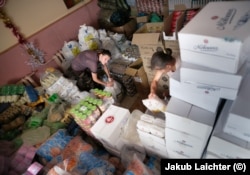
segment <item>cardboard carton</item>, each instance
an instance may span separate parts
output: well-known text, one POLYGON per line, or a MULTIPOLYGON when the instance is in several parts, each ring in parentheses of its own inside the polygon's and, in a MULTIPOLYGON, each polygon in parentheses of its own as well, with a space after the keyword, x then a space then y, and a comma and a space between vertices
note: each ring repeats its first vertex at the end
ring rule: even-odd
POLYGON ((230 112, 227 120, 224 127, 224 132, 228 133, 229 134, 242 139, 249 142, 250 140, 250 127, 249 129, 250 121, 250 110, 249 106, 250 98, 249 90, 250 86, 250 69, 248 69, 248 74, 246 74, 244 78, 237 97, 234 101, 230 110, 230 112))
POLYGON ((209 94, 212 96, 228 99, 234 100, 237 96, 238 92, 242 79, 246 72, 247 68, 246 64, 242 66, 242 68, 235 74, 225 72, 199 65, 185 62, 182 62, 182 64, 180 70, 180 78, 181 82, 187 85, 187 88, 195 90, 197 93, 204 94, 209 94))
POLYGON ((129 39, 131 39, 133 35, 133 34, 136 30, 137 28, 137 24, 136 19, 132 18, 127 22, 127 23, 121 26, 116 27, 112 27, 110 30, 114 32, 123 34, 129 39))
POLYGON ((180 69, 178 69, 170 78, 170 95, 179 99, 187 102, 197 106, 204 109, 215 113, 217 110, 220 102, 220 98, 217 96, 211 96, 210 94, 204 93, 198 93, 200 92, 196 89, 192 89, 187 87, 190 86, 184 83, 181 83, 180 78, 180 69))
POLYGON ((142 90, 140 89, 144 90, 149 88, 149 85, 146 73, 143 67, 143 63, 141 58, 138 59, 127 67, 125 73, 125 74, 129 75, 133 77, 136 85, 137 86, 137 90, 142 90))
POLYGON ((175 28, 174 32, 172 33, 171 29, 173 26, 172 27, 172 22, 174 19, 174 15, 173 11, 169 16, 164 17, 164 22, 163 35, 163 39, 166 40, 176 40, 178 39, 178 35, 177 34, 181 29, 183 26, 183 22, 184 22, 186 6, 182 4, 175 6, 175 11, 178 11, 183 12, 176 21, 175 28))
POLYGON ((166 138, 166 145, 168 152, 169 158, 201 158, 202 155, 206 144, 207 143, 207 139, 204 139, 198 138, 192 135, 169 128, 166 128, 165 132, 166 138))
POLYGON ((132 43, 132 44, 136 44, 139 48, 139 49, 141 56, 148 55, 152 56, 152 55, 157 49, 159 47, 163 49, 162 37, 163 23, 161 22, 158 22, 154 23, 147 23, 145 24, 141 27, 133 34, 132 43))
POLYGON ((150 15, 147 15, 143 16, 137 16, 136 18, 137 24, 140 23, 148 23, 150 19, 150 15))
POLYGON ((199 12, 193 19, 178 32, 178 37, 181 53, 181 59, 184 61, 201 65, 235 74, 250 55, 250 35, 249 33, 250 23, 248 19, 250 13, 249 11, 250 1, 224 1, 222 2, 210 2, 203 8, 199 12))
POLYGON ((133 35, 132 44, 136 44, 138 46, 141 58, 142 58, 143 64, 144 69, 147 75, 148 81, 150 83, 154 75, 154 71, 151 70, 151 58, 154 52, 155 53, 160 47, 160 49, 164 49, 164 46, 162 40, 163 22, 158 22, 154 23, 146 23, 136 31, 133 35))
POLYGON ((97 121, 91 128, 90 130, 94 137, 104 144, 114 148, 115 147, 114 145, 118 139, 121 135, 122 129, 123 127, 130 115, 130 113, 128 109, 120 107, 114 105, 110 105, 110 106, 102 115, 97 121))
POLYGON ((198 107, 191 104, 183 101, 174 97, 171 97, 167 107, 167 111, 165 112, 166 122, 166 127, 177 130, 178 131, 187 133, 201 139, 208 139, 208 138, 211 133, 215 121, 216 113, 211 112, 198 107))
POLYGON ((249 158, 250 154, 250 151, 249 146, 250 148, 249 142, 235 136, 229 134, 223 131, 223 128, 229 116, 229 113, 232 106, 233 102, 232 100, 227 100, 220 114, 211 137, 208 143, 206 154, 205 158, 209 158, 206 156, 212 155, 218 158, 235 159, 249 158))

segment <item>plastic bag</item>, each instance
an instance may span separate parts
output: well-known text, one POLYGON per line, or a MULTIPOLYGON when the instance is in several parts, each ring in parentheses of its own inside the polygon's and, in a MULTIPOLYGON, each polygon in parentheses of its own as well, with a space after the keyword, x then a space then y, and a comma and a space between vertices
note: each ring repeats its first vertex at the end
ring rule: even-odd
POLYGON ((153 98, 142 100, 143 103, 147 108, 148 109, 153 112, 157 113, 158 112, 166 112, 167 104, 168 102, 161 99, 157 96, 156 96, 153 98))
POLYGON ((127 145, 125 145, 122 147, 121 154, 121 161, 124 167, 127 167, 131 162, 133 159, 134 154, 136 155, 137 159, 138 159, 143 162, 146 156, 146 153, 144 151, 142 152, 138 150, 137 150, 131 146, 127 145))
POLYGON ((51 105, 50 110, 49 108, 48 116, 47 118, 48 122, 57 122, 61 120, 63 118, 66 106, 64 103, 60 103, 62 104, 55 104, 51 105))
POLYGON ((77 55, 80 53, 80 49, 79 44, 78 42, 73 40, 74 41, 64 42, 64 45, 62 49, 62 53, 65 59, 67 60, 71 60, 77 55))
POLYGON ((110 51, 113 59, 117 59, 121 57, 121 52, 117 46, 114 40, 109 37, 104 38, 106 39, 101 40, 102 44, 102 48, 106 49, 110 51))
POLYGON ((100 44, 99 45, 98 34, 97 30, 96 30, 91 26, 86 26, 86 24, 85 24, 81 26, 80 25, 79 34, 78 32, 78 37, 80 48, 81 51, 88 50, 88 49, 93 50, 94 50, 98 49, 100 44))
POLYGON ((122 132, 122 136, 121 134, 122 138, 123 138, 127 140, 132 143, 136 143, 140 142, 140 139, 136 129, 136 125, 138 121, 139 119, 140 121, 140 116, 143 115, 143 111, 142 113, 141 111, 136 109, 136 110, 133 111, 128 119, 128 120, 124 126, 122 132))
POLYGON ((140 160, 136 154, 134 154, 132 159, 129 163, 126 170, 123 175, 153 175, 149 168, 140 160))
POLYGON ((57 173, 59 175, 72 175, 58 166, 55 166, 54 169, 55 173, 57 173))
POLYGON ((39 128, 26 130, 21 134, 21 137, 23 141, 23 143, 26 143, 28 145, 35 145, 40 144, 46 141, 50 135, 50 128, 46 126, 41 126, 43 127, 37 127, 39 128))
POLYGON ((44 73, 40 76, 40 82, 43 88, 46 89, 53 85, 61 76, 62 78, 62 74, 63 75, 61 71, 52 67, 50 67, 46 69, 44 73))
POLYGON ((122 95, 122 88, 121 84, 116 81, 114 81, 114 85, 111 87, 105 87, 104 91, 110 92, 111 93, 113 98, 114 98, 115 102, 120 102, 121 98, 120 100, 120 96, 122 95))
POLYGON ((102 40, 108 37, 108 35, 105 29, 98 29, 99 39, 102 40))

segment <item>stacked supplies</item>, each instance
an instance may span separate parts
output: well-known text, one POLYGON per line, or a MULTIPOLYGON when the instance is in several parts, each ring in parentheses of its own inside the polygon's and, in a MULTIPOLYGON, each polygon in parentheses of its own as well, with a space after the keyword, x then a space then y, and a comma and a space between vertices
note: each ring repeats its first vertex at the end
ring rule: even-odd
POLYGON ((215 158, 247 158, 250 156, 250 152, 249 139, 250 141, 249 132, 250 134, 249 127, 249 109, 248 105, 250 100, 250 96, 249 95, 248 90, 250 86, 250 70, 248 64, 248 69, 247 73, 244 78, 237 97, 234 101, 230 100, 227 100, 221 113, 211 138, 209 142, 205 157, 206 158, 214 157, 215 158))
POLYGON ((141 142, 143 144, 146 151, 149 155, 155 155, 159 156, 163 158, 167 158, 167 153, 165 139, 165 122, 164 117, 161 116, 160 113, 156 116, 154 116, 150 114, 145 113, 140 116, 140 120, 137 121, 137 126, 136 124, 138 134, 141 142))
MULTIPOLYGON (((177 99, 189 104, 203 112, 210 113, 213 119, 209 125, 209 130, 206 130, 205 127, 199 129, 199 133, 206 131, 206 137, 201 137, 202 142, 207 143, 215 122, 214 118, 220 110, 221 100, 230 100, 235 101, 235 107, 238 100, 243 78, 246 74, 248 68, 246 63, 249 53, 250 39, 250 35, 248 31, 250 24, 246 19, 249 14, 249 8, 250 2, 210 2, 179 31, 178 36, 182 63, 180 69, 176 71, 170 79, 170 94, 172 97, 169 103, 173 103, 177 99)), ((240 120, 236 116, 228 120, 228 127, 225 127, 224 131, 232 134, 231 127, 240 120), (232 122, 236 120, 237 122, 232 122)), ((205 117, 200 113, 195 114, 191 112, 186 120, 187 124, 185 128, 190 127, 192 122, 191 118, 195 116, 201 119, 205 117)), ((190 155, 189 158, 202 157, 202 149, 195 149, 195 154, 190 155)), ((178 127, 185 123, 184 120, 180 120, 178 125, 171 129, 178 130, 178 127)), ((168 106, 166 114, 167 120, 171 115, 168 106)), ((244 118, 241 123, 244 123, 245 115, 240 114, 244 118)), ((210 117, 205 115, 207 120, 210 117)), ((198 124, 202 123, 199 119, 198 124)), ((177 157, 174 155, 169 158, 177 157)), ((175 108, 179 107, 177 103, 175 108)), ((233 131, 234 135, 237 133, 233 131)), ((183 154, 185 152, 179 152, 183 154)), ((202 148, 204 149, 204 144, 202 148)))

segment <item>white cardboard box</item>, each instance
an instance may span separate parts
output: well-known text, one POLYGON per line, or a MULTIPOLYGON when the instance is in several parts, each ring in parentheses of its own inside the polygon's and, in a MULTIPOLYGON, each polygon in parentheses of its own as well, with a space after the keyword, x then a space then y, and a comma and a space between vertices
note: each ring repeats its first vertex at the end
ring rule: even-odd
POLYGON ((204 93, 199 93, 199 90, 190 88, 189 85, 190 84, 182 83, 180 81, 180 70, 178 69, 170 78, 170 95, 173 97, 175 97, 184 101, 192 104, 202 108, 204 109, 215 113, 217 111, 220 100, 220 98, 215 96, 211 96, 210 94, 204 93))
POLYGON ((115 147, 114 145, 120 136, 122 131, 123 126, 124 126, 127 121, 130 114, 129 110, 125 108, 116 106, 114 105, 110 105, 110 106, 102 115, 97 121, 91 128, 90 130, 93 135, 102 143, 106 145, 110 145, 110 147, 115 147))
POLYGON ((107 150, 108 151, 112 154, 116 155, 116 156, 120 157, 123 146, 125 146, 124 138, 123 140, 120 136, 114 143, 113 142, 111 146, 111 144, 107 144, 103 143, 103 145, 107 150))
POLYGON ((187 89, 192 90, 196 90, 196 92, 200 92, 200 94, 208 94, 212 96, 233 100, 235 99, 238 93, 239 88, 243 77, 246 72, 247 67, 245 63, 242 67, 236 74, 228 73, 220 71, 210 68, 198 65, 185 62, 182 62, 182 64, 180 70, 180 78, 181 82, 186 84, 189 88, 187 89))
POLYGON ((208 141, 208 138, 202 138, 202 139, 186 133, 175 130, 174 129, 166 128, 165 131, 166 144, 167 150, 169 154, 169 158, 179 158, 179 156, 177 157, 172 157, 177 155, 179 154, 175 154, 177 152, 181 152, 185 155, 190 158, 201 158, 205 147, 208 141), (175 153, 171 154, 171 152, 175 152, 175 153))
POLYGON ((250 106, 249 108, 250 100, 250 95, 249 91, 250 87, 250 68, 249 68, 247 73, 243 80, 242 85, 239 90, 239 93, 237 97, 234 101, 230 110, 229 116, 225 124, 224 128, 224 132, 228 133, 235 136, 247 141, 250 141, 250 106))
POLYGON ((216 114, 212 112, 203 109, 186 102, 183 101, 174 97, 171 97, 167 107, 167 111, 165 112, 166 122, 166 127, 174 129, 197 137, 202 139, 207 138, 208 138, 212 131, 215 120, 216 114))
POLYGON ((178 36, 181 54, 181 60, 197 64, 232 73, 236 73, 249 55, 250 55, 250 35, 249 31, 250 25, 250 21, 248 20, 250 13, 249 11, 250 1, 226 1, 221 2, 210 2, 186 25, 178 32, 178 36))
POLYGON ((250 150, 249 150, 245 148, 235 144, 231 142, 220 137, 212 136, 209 142, 209 146, 207 148, 207 152, 211 154, 212 153, 218 157, 220 158, 235 159, 249 158, 250 156, 250 150))
POLYGON ((157 155, 163 158, 167 158, 168 157, 167 150, 165 143, 165 139, 163 138, 157 138, 154 136, 148 133, 141 131, 138 128, 137 131, 139 135, 141 141, 146 151, 150 153, 150 155, 153 154, 157 155))
POLYGON ((227 100, 219 117, 207 147, 206 154, 213 155, 219 158, 234 158, 232 159, 241 158, 249 158, 250 156, 250 144, 246 141, 224 132, 223 127, 225 123, 228 118, 229 112, 232 106, 233 102, 234 101, 228 100, 227 100))
POLYGON ((151 144, 155 145, 160 144, 165 146, 166 142, 165 144, 165 138, 158 137, 149 133, 143 131, 139 129, 137 129, 137 131, 142 142, 149 141, 148 139, 150 139, 151 142, 152 140, 151 144), (144 139, 145 138, 147 139, 144 139))
POLYGON ((203 154, 203 159, 218 159, 221 158, 217 156, 212 153, 208 152, 205 152, 204 156, 203 154))

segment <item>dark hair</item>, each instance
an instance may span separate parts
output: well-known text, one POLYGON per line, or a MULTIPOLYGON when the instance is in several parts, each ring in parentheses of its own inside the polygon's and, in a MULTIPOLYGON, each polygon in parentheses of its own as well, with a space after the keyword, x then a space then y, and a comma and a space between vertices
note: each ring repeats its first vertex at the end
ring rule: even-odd
POLYGON ((172 55, 172 50, 170 48, 166 48, 165 51, 165 52, 162 50, 157 51, 152 55, 151 62, 151 69, 163 69, 167 66, 165 65, 171 64, 175 64, 176 60, 175 59, 172 55))
POLYGON ((97 53, 98 57, 100 54, 104 55, 108 55, 111 59, 111 52, 109 50, 103 49, 99 49, 98 51, 97 49, 97 53))

